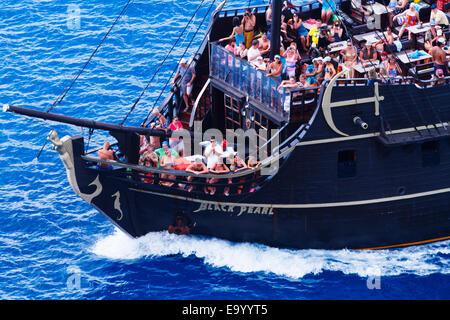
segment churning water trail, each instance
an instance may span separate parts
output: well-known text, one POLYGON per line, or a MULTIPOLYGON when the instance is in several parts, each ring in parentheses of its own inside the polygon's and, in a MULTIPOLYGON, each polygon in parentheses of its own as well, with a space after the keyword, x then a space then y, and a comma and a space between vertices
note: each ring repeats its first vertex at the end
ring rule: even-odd
POLYGON ((362 277, 377 275, 384 276, 394 276, 404 274, 412 274, 422 276, 438 273, 450 274, 450 254, 449 241, 414 247, 410 247, 399 249, 363 251, 345 250, 292 250, 275 248, 257 244, 245 243, 233 243, 225 240, 192 236, 179 236, 162 232, 153 232, 136 239, 130 237, 118 229, 112 234, 98 240, 91 249, 96 255, 115 260, 137 260, 149 257, 161 257, 173 255, 194 256, 214 267, 224 267, 236 272, 248 273, 263 272, 294 279, 298 279, 310 274, 317 275, 325 271, 338 271, 348 275, 355 275, 362 277))

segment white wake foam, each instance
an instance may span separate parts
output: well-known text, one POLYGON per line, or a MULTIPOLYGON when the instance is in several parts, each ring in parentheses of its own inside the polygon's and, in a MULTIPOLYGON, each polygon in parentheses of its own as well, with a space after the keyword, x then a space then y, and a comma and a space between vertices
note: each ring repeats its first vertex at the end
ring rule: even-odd
POLYGON ((234 243, 224 240, 191 236, 181 236, 171 235, 166 232, 153 232, 134 240, 116 228, 114 233, 99 240, 92 248, 92 252, 99 256, 116 260, 131 260, 154 256, 180 255, 185 256, 193 255, 214 267, 224 267, 234 271, 246 273, 253 272, 265 272, 297 279, 309 274, 318 274, 324 271, 339 271, 345 274, 356 274, 362 277, 377 275, 386 276, 405 274, 427 275, 434 273, 450 273, 450 241, 434 243, 427 245, 391 250, 357 251, 349 250, 296 250, 280 249, 256 244, 244 243, 234 243))

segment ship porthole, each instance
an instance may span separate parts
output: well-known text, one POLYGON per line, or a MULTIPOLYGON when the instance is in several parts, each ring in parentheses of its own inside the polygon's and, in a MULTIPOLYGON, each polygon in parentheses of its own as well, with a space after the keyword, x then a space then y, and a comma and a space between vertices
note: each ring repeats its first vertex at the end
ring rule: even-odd
POLYGON ((403 187, 399 187, 397 191, 399 195, 404 195, 406 192, 406 188, 402 186, 403 187))

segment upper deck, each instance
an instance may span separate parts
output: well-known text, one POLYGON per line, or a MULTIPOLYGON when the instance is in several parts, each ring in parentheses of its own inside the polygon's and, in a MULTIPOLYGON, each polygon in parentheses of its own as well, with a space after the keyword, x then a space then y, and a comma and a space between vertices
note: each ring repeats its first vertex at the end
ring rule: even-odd
MULTIPOLYGON (((262 113, 273 122, 279 124, 292 121, 304 121, 310 118, 302 116, 308 109, 313 110, 319 100, 322 80, 312 85, 306 85, 294 90, 280 87, 280 79, 269 77, 267 71, 255 69, 248 61, 237 56, 225 48, 225 44, 217 41, 221 38, 229 36, 232 31, 232 21, 235 16, 242 20, 246 7, 223 9, 217 14, 209 36, 209 75, 212 86, 238 100, 246 108, 250 107, 262 113)), ((378 51, 376 60, 365 62, 360 61, 360 52, 364 47, 362 43, 368 39, 379 40, 384 37, 382 32, 389 23, 387 10, 379 1, 369 5, 374 11, 374 19, 359 17, 351 6, 351 1, 336 1, 338 20, 344 27, 341 41, 351 40, 357 51, 357 64, 353 66, 354 70, 354 76, 340 79, 333 85, 340 86, 366 85, 375 81, 383 85, 409 85, 413 83, 420 87, 436 85, 446 85, 449 79, 432 82, 435 70, 433 63, 426 59, 432 57, 425 53, 417 59, 412 58, 413 51, 420 49, 422 54, 421 40, 418 36, 412 41, 407 39, 407 32, 399 38, 399 27, 393 28, 394 39, 397 39, 402 47, 400 51, 389 49, 389 57, 393 57, 398 70, 395 76, 381 73, 380 67, 383 62, 378 51), (376 70, 374 77, 370 71, 376 70)), ((320 20, 321 7, 317 1, 312 1, 299 5, 295 9, 300 18, 304 20, 313 19, 320 20)), ((256 20, 255 34, 260 34, 269 30, 266 20, 267 5, 252 7, 256 20)), ((340 71, 344 66, 343 60, 332 41, 321 55, 333 57, 333 61, 336 71, 340 71)), ((306 67, 314 65, 311 54, 300 50, 301 60, 297 61, 296 82, 300 74, 305 74, 306 67)), ((425 3, 420 6, 419 16, 426 29, 430 15, 430 7, 425 3)))

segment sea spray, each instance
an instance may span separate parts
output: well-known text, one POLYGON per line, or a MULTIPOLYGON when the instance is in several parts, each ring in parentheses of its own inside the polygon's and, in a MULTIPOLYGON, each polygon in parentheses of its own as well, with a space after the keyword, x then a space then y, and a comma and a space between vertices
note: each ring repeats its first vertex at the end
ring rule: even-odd
POLYGON ((219 268, 227 268, 233 271, 246 273, 253 272, 271 273, 289 278, 297 279, 309 274, 317 275, 325 271, 337 271, 346 274, 355 274, 361 277, 373 276, 373 270, 377 270, 380 276, 393 276, 403 274, 427 275, 435 273, 450 274, 450 261, 445 256, 450 254, 449 241, 427 245, 388 250, 359 251, 349 250, 295 250, 275 248, 257 244, 247 243, 235 243, 219 239, 194 236, 182 236, 172 235, 165 232, 153 232, 134 240, 116 228, 114 233, 98 240, 92 248, 92 252, 99 256, 116 260, 124 260, 141 259, 171 255, 194 256, 202 260, 207 264, 219 268))

